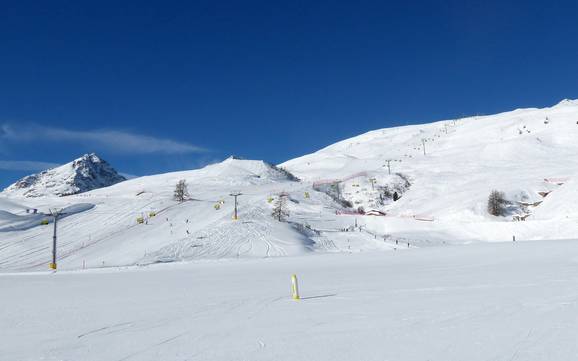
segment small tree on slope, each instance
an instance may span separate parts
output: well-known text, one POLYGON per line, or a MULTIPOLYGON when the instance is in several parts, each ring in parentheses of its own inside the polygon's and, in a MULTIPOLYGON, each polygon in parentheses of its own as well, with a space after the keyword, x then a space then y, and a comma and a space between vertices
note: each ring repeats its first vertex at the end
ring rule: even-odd
POLYGON ((183 179, 179 180, 175 187, 174 194, 174 199, 179 202, 182 202, 186 200, 189 196, 187 182, 183 179))
POLYGON ((505 211, 505 206, 507 202, 505 199, 504 193, 496 190, 492 190, 488 198, 487 209, 489 214, 496 216, 502 216, 505 211))
POLYGON ((287 197, 287 194, 281 193, 277 198, 274 204, 273 213, 272 211, 272 216, 280 222, 285 221, 286 217, 288 217, 289 213, 287 209, 287 205, 286 201, 287 197))

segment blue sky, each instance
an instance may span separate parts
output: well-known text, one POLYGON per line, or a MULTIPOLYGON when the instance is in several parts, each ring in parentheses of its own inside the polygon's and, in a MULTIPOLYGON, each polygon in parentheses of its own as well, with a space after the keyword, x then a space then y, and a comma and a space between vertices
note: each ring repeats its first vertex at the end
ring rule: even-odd
POLYGON ((564 98, 578 98, 578 4, 574 1, 539 2, 535 1, 311 1, 198 1, 182 2, 142 1, 18 1, 3 3, 0 18, 0 187, 47 166, 69 161, 87 152, 97 152, 124 173, 140 175, 198 167, 233 154, 249 158, 280 162, 316 150, 334 142, 372 129, 444 119, 471 114, 489 114, 518 107, 549 106, 564 98))

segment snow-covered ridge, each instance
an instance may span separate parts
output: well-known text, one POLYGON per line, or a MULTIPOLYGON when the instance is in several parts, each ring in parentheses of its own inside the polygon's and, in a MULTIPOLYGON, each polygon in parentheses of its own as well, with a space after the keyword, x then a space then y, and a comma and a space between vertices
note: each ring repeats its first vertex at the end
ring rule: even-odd
POLYGON ((192 171, 196 176, 201 177, 206 181, 211 179, 215 181, 248 181, 251 183, 255 183, 273 181, 294 181, 299 180, 293 175, 284 169, 260 160, 247 160, 232 156, 223 161, 206 167, 201 169, 192 171))
POLYGON ((83 155, 83 156, 71 162, 58 167, 43 171, 39 173, 27 176, 6 188, 2 193, 3 195, 12 196, 34 197, 51 196, 61 196, 77 194, 108 186, 124 181, 125 177, 121 176, 111 165, 93 153, 83 155))
POLYGON ((561 106, 574 105, 574 106, 578 105, 578 99, 563 99, 563 100, 559 102, 556 106, 561 106))

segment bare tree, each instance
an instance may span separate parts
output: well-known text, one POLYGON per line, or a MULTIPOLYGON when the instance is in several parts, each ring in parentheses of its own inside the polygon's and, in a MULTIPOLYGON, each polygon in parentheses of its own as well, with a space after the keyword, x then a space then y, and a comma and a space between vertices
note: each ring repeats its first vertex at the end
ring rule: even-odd
POLYGON ((180 180, 179 180, 175 187, 174 194, 174 199, 179 202, 182 202, 189 198, 188 188, 186 180, 182 179, 180 180))
POLYGON ((285 193, 281 193, 277 198, 275 201, 272 216, 280 222, 282 222, 286 220, 286 217, 290 216, 289 215, 289 213, 287 209, 287 194, 285 193))
POLYGON ((504 193, 496 190, 492 190, 488 198, 487 209, 489 214, 496 216, 502 216, 505 211, 505 207, 507 204, 504 193))

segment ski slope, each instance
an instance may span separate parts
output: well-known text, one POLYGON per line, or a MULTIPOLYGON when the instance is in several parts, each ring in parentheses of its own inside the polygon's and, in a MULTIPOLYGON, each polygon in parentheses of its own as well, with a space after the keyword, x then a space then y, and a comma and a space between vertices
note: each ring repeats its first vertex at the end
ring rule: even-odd
POLYGON ((32 198, 9 194, 0 195, 0 288, 3 292, 0 313, 1 360, 176 360, 470 360, 577 360, 578 272, 578 101, 564 101, 552 108, 516 110, 508 113, 372 131, 274 167, 262 161, 231 158, 201 169, 140 177, 88 192, 62 197, 45 194, 32 198), (53 224, 49 213, 56 208, 65 213, 58 223, 58 273, 46 272, 51 256, 53 224), (502 217, 487 215, 486 200, 492 189, 503 191, 510 204, 502 217), (270 216, 278 195, 286 194, 289 215, 283 223, 270 216), (175 185, 182 179, 188 183, 190 198, 183 203, 173 200, 175 185), (298 274, 302 299, 296 302, 288 297, 290 275, 298 274), (239 193, 238 220, 232 219, 234 209, 232 193, 239 193))
POLYGON ((574 360, 578 358, 578 323, 578 240, 569 241, 550 241, 493 243, 416 249, 410 252, 370 252, 323 255, 313 254, 293 257, 188 263, 136 268, 47 273, 0 274, 3 306, 0 310, 1 360, 166 361, 199 360, 309 360, 420 361, 425 360, 512 361, 574 360), (299 277, 302 300, 294 302, 289 295, 290 276, 295 273, 299 277))
POLYGON ((304 194, 311 186, 291 179, 286 174, 263 162, 229 158, 221 163, 197 170, 138 178, 87 193, 65 197, 47 197, 36 199, 16 199, 24 203, 17 205, 14 200, 1 199, 14 213, 0 216, 6 226, 0 229, 0 270, 44 270, 50 257, 52 242, 52 224, 43 226, 38 222, 43 218, 52 221, 50 217, 24 214, 24 210, 32 204, 42 213, 48 213, 49 208, 86 206, 82 211, 58 221, 58 263, 60 269, 96 268, 204 259, 289 256, 319 251, 328 251, 393 248, 391 242, 387 243, 373 235, 361 232, 352 239, 331 241, 321 232, 312 231, 304 226, 306 222, 323 225, 330 223, 329 229, 334 235, 335 227, 344 228, 343 222, 336 222, 334 213, 337 205, 323 193, 311 192, 308 199, 304 194), (271 217, 273 203, 269 201, 283 191, 289 194, 288 208, 291 213, 290 222, 278 222, 271 217), (181 203, 172 200, 175 184, 182 179, 187 180, 191 199, 181 203), (239 199, 239 220, 233 220, 233 199, 229 194, 234 191, 243 193, 239 199), (26 219, 35 227, 24 227, 14 232, 14 216, 26 219), (142 225, 136 221, 142 217, 142 225))
POLYGON ((60 269, 100 268, 209 259, 296 256, 313 253, 360 252, 473 243, 518 240, 574 239, 578 233, 578 156, 578 101, 566 100, 552 107, 541 109, 521 109, 489 116, 480 116, 373 131, 332 145, 312 154, 288 161, 280 165, 290 173, 261 161, 230 158, 202 169, 140 177, 88 192, 64 197, 46 196, 31 198, 6 194, 0 196, 0 272, 44 270, 51 259, 52 224, 41 225, 50 209, 61 208, 72 210, 58 225, 58 263, 60 269), (486 209, 488 195, 493 188, 504 192, 511 205, 503 217, 490 216, 486 209), (278 222, 271 217, 274 200, 281 193, 287 194, 289 216, 286 222, 278 222), (187 181, 191 198, 182 204, 173 200, 174 185, 182 178, 187 181), (233 192, 239 192, 239 220, 233 220, 233 192), (360 211, 373 211, 372 215, 363 215, 360 211), (38 214, 25 212, 37 208, 38 214), (401 198, 394 202, 393 193, 401 198))
POLYGON ((578 195, 576 191, 576 177, 578 173, 578 100, 565 100, 550 108, 538 109, 521 109, 489 116, 479 116, 373 131, 329 146, 315 153, 288 161, 281 165, 300 178, 314 182, 330 179, 340 180, 347 196, 367 208, 377 198, 369 179, 374 178, 376 187, 387 182, 384 177, 388 176, 387 159, 392 173, 401 172, 412 184, 399 201, 386 203, 380 208, 390 216, 384 223, 364 216, 363 220, 372 231, 435 242, 442 239, 452 242, 501 241, 510 240, 514 234, 524 239, 557 239, 572 238, 578 230, 578 195), (507 217, 492 217, 486 211, 487 198, 492 189, 503 191, 513 206, 507 217), (526 216, 526 222, 511 222, 516 215, 526 216), (414 222, 416 218, 432 222, 414 222), (531 206, 519 206, 520 202, 531 206))

